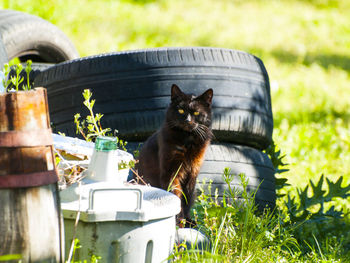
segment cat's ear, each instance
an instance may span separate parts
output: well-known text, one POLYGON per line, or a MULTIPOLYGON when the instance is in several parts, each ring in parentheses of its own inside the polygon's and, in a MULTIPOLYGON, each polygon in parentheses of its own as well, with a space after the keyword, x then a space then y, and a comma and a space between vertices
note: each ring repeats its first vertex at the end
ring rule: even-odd
POLYGON ((181 98, 183 96, 183 92, 180 89, 176 84, 173 84, 171 88, 171 100, 173 100, 177 98, 181 98))
POLYGON ((208 89, 208 90, 203 93, 203 94, 198 97, 198 99, 205 102, 209 105, 212 103, 213 94, 213 90, 212 89, 208 89))

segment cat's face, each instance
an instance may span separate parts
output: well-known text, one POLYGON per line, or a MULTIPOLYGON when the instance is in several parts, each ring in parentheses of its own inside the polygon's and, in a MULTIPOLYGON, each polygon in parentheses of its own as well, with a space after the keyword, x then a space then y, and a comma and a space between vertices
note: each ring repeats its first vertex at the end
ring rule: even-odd
POLYGON ((199 136, 208 130, 211 124, 211 107, 213 94, 213 90, 209 89, 200 96, 189 95, 182 92, 179 87, 174 84, 171 89, 171 103, 168 110, 167 115, 167 121, 169 126, 184 130, 188 132, 193 132, 198 134, 199 136))

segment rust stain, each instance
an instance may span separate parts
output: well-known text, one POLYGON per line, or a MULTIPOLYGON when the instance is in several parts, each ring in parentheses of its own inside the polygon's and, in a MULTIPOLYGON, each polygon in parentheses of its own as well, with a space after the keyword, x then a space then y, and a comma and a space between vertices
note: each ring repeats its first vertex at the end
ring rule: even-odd
MULTIPOLYGON (((29 91, 23 91, 11 93, 0 94, 0 141, 2 137, 1 134, 6 132, 13 131, 24 132, 37 131, 49 129, 48 110, 46 94, 46 90, 41 88, 29 91)), ((26 145, 22 146, 0 147, 0 176, 44 172, 50 170, 54 170, 55 166, 53 155, 52 145, 48 146, 32 146, 26 145)))
POLYGON ((19 130, 35 129, 48 128, 49 126, 48 114, 47 110, 48 108, 46 104, 47 102, 45 95, 44 89, 38 89, 31 91, 0 94, 0 131, 19 130))

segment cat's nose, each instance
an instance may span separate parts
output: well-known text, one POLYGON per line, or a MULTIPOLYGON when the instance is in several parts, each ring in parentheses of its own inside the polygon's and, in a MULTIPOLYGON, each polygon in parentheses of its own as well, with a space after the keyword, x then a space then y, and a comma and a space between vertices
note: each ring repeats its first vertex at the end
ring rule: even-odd
POLYGON ((191 115, 189 113, 186 118, 186 122, 187 122, 191 123, 192 121, 191 115))

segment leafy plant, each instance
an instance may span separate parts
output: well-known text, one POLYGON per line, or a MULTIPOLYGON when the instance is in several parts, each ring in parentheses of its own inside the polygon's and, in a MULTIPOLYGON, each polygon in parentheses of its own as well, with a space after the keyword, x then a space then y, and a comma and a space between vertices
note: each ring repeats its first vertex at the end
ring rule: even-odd
POLYGON ((203 188, 196 202, 193 209, 194 216, 199 230, 206 234, 210 241, 211 246, 203 250, 192 248, 185 251, 183 243, 178 246, 171 258, 175 262, 269 262, 274 258, 289 262, 293 257, 292 251, 298 251, 298 244, 289 230, 283 228, 280 219, 280 215, 269 210, 265 210, 263 213, 257 213, 257 207, 254 200, 255 192, 248 192, 248 180, 244 174, 237 175, 232 174, 229 169, 225 169, 223 173, 223 178, 229 187, 225 197, 222 201, 218 200, 217 195, 213 198, 209 188, 209 194, 205 194, 203 188), (241 181, 241 189, 230 188, 230 184, 236 175, 241 181))
MULTIPOLYGON (((88 109, 89 113, 84 120, 80 120, 81 116, 80 113, 74 114, 74 122, 76 126, 76 133, 82 135, 86 141, 93 141, 99 136, 113 136, 111 133, 111 129, 107 128, 103 129, 101 125, 101 119, 104 115, 99 113, 94 114, 93 108, 95 103, 95 99, 91 99, 93 93, 89 89, 85 89, 82 94, 84 99, 83 103, 86 107, 88 109)), ((114 136, 116 137, 118 145, 124 150, 127 143, 115 136, 118 130, 114 130, 114 136)))
POLYGON ((276 187, 279 207, 278 210, 281 214, 281 218, 283 226, 290 229, 300 245, 306 259, 315 259, 319 257, 325 260, 329 258, 333 260, 350 253, 350 236, 343 234, 350 232, 349 217, 349 211, 344 207, 336 207, 336 201, 342 200, 344 203, 350 195, 350 185, 342 187, 343 175, 334 183, 328 178, 322 175, 316 185, 312 180, 303 188, 292 188, 287 179, 278 175, 289 171, 283 168, 287 165, 283 161, 286 155, 281 155, 281 151, 277 149, 276 145, 273 141, 269 148, 264 151, 269 155, 275 169, 276 176, 276 187))
MULTIPOLYGON (((68 263, 86 263, 89 261, 85 260, 81 261, 82 260, 75 260, 75 255, 78 250, 82 248, 81 244, 79 239, 75 239, 74 242, 72 257, 72 259, 67 259, 69 260, 65 262, 68 263)), ((93 263, 99 263, 102 258, 99 256, 95 256, 97 255, 92 254, 90 258, 90 262, 93 263)))
POLYGON ((266 210, 262 213, 258 213, 254 200, 255 193, 248 193, 247 189, 248 181, 244 174, 234 175, 226 168, 223 173, 223 180, 227 183, 228 189, 222 201, 218 200, 217 193, 213 197, 209 186, 209 193, 205 194, 203 188, 196 202, 193 211, 197 224, 198 229, 210 239, 211 246, 201 250, 195 247, 188 248, 185 243, 177 245, 171 258, 172 262, 349 262, 340 260, 350 256, 350 223, 346 216, 349 212, 345 210, 337 210, 333 205, 334 199, 345 200, 350 194, 350 185, 342 186, 342 177, 334 183, 322 176, 319 182, 315 184, 311 181, 309 186, 297 191, 298 195, 292 198, 290 192, 287 197, 288 202, 283 203, 283 207, 277 207, 274 211, 266 210), (241 184, 239 189, 230 188, 230 184, 235 176, 239 176, 241 184), (327 181, 327 188, 323 185, 327 181))
POLYGON ((5 88, 5 93, 7 89, 7 88, 11 83, 11 81, 8 75, 9 75, 10 69, 10 68, 9 64, 4 64, 4 67, 2 71, 3 71, 4 77, 2 80, 3 87, 5 88))
POLYGON ((32 70, 32 61, 28 60, 25 67, 20 63, 10 63, 14 65, 6 64, 5 63, 3 71, 5 78, 1 81, 3 81, 3 85, 5 89, 5 92, 10 92, 22 90, 27 91, 33 88, 30 82, 30 74, 32 70), (25 81, 26 79, 26 83, 22 83, 25 81))
POLYGON ((32 61, 30 60, 28 60, 25 67, 26 76, 27 78, 26 77, 27 82, 23 89, 26 90, 30 90, 32 88, 30 82, 30 74, 32 70, 31 65, 32 65, 32 61))
MULTIPOLYGON (((101 120, 104 115, 99 113, 95 114, 93 110, 95 100, 91 99, 92 95, 91 90, 85 89, 82 94, 84 99, 83 104, 88 110, 89 114, 82 121, 80 113, 74 114, 74 122, 76 126, 76 133, 82 135, 85 140, 90 142, 95 140, 98 136, 115 136, 118 146, 124 150, 127 143, 116 136, 110 133, 111 129, 109 128, 103 129, 101 125, 101 120)), ((63 175, 61 176, 61 180, 66 184, 71 184, 76 182, 81 179, 81 174, 86 168, 74 163, 68 166, 64 171, 63 175)), ((118 169, 124 169, 129 168, 134 166, 134 162, 132 159, 129 163, 121 161, 123 162, 118 163, 118 169)), ((63 156, 56 150, 56 166, 63 160, 67 162, 63 156)), ((62 136, 63 134, 59 132, 62 136)))
POLYGON ((84 102, 83 103, 89 111, 89 115, 87 115, 85 120, 81 121, 80 120, 81 116, 80 113, 75 114, 74 117, 74 122, 76 125, 76 131, 77 135, 79 133, 83 136, 86 141, 92 141, 99 136, 106 136, 107 132, 109 132, 112 130, 110 128, 102 129, 100 121, 103 116, 104 115, 99 113, 95 114, 94 115, 93 109, 95 102, 95 100, 91 100, 92 94, 90 90, 89 89, 85 89, 82 94, 84 98, 84 102))

